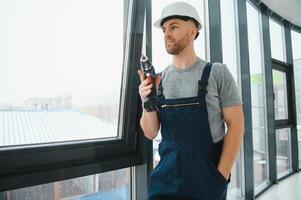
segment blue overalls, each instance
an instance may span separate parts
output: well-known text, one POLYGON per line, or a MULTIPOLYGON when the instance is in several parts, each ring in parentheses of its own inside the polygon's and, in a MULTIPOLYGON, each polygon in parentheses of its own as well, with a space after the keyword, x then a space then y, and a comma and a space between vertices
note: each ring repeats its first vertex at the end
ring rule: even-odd
POLYGON ((222 174, 217 170, 217 167, 223 144, 223 140, 213 143, 208 120, 208 116, 205 98, 207 91, 206 89, 212 65, 208 62, 204 69, 201 80, 198 83, 198 96, 194 97, 175 99, 165 99, 162 85, 160 84, 158 95, 161 103, 161 110, 158 114, 161 125, 162 140, 159 146, 160 161, 151 174, 148 191, 148 200, 222 200, 226 199, 227 186, 231 179, 226 180, 222 174))

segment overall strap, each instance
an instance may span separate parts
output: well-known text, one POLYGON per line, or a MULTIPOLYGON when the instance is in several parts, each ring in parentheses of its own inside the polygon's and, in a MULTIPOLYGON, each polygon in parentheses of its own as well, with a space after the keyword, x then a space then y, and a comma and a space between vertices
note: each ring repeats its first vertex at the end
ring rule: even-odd
POLYGON ((198 81, 198 96, 205 96, 205 95, 207 92, 206 87, 207 89, 208 81, 211 70, 213 64, 211 63, 207 63, 206 66, 205 66, 203 71, 201 80, 198 81))

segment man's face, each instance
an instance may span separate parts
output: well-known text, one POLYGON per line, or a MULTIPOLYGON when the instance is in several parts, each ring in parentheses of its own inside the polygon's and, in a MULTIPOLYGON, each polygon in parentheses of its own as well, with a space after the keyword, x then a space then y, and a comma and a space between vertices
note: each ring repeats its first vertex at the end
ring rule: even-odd
POLYGON ((164 37, 165 47, 168 53, 172 55, 177 55, 185 49, 190 43, 191 42, 193 42, 194 38, 193 34, 191 32, 194 27, 195 29, 195 26, 192 21, 186 21, 178 19, 171 19, 167 21, 162 25, 163 34, 164 32, 164 37))

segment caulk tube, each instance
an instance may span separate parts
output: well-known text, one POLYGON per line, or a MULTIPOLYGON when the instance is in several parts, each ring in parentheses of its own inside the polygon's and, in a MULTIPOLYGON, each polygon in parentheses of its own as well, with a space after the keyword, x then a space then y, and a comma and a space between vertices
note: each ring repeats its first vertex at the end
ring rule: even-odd
POLYGON ((146 78, 147 80, 148 78, 149 84, 153 85, 151 89, 151 92, 148 96, 147 94, 146 100, 144 103, 144 108, 149 112, 156 111, 160 111, 161 106, 157 96, 157 93, 156 80, 157 74, 156 76, 155 70, 152 64, 147 56, 141 55, 140 64, 141 64, 141 68, 143 71, 146 78))

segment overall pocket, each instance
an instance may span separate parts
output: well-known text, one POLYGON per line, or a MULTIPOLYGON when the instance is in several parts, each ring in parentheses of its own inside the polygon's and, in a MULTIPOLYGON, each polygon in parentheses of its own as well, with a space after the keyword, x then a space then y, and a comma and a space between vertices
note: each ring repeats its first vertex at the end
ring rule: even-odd
POLYGON ((230 182, 230 178, 227 180, 221 173, 210 159, 209 157, 206 157, 206 160, 209 166, 208 166, 210 170, 216 179, 217 180, 222 183, 227 184, 230 182))

